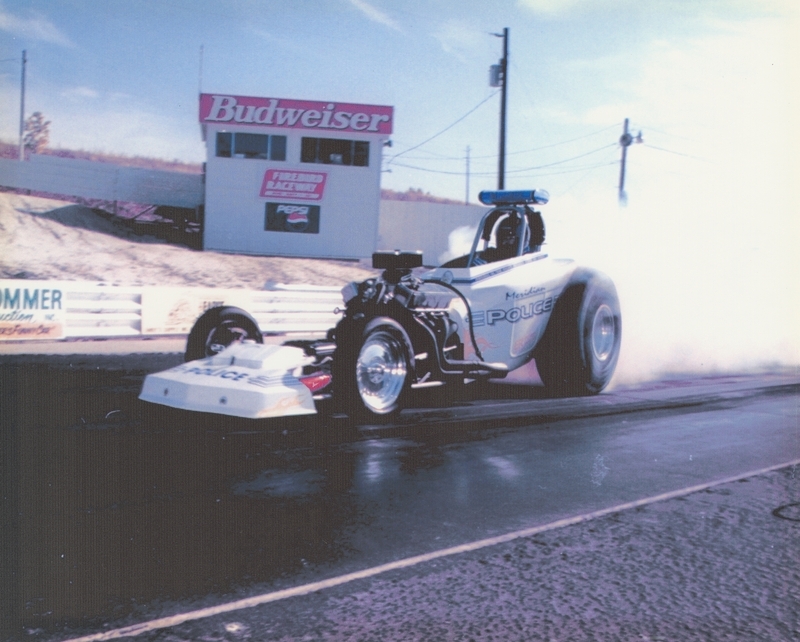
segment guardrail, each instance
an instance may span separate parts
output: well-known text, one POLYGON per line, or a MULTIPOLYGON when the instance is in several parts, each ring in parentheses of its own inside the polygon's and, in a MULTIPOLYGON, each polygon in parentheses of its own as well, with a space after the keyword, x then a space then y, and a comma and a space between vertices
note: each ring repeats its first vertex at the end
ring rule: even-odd
POLYGON ((0 280, 0 341, 40 340, 175 335, 187 334, 196 320, 205 309, 221 305, 232 305, 244 309, 254 317, 264 333, 313 335, 323 334, 337 323, 343 303, 340 287, 275 284, 267 284, 263 290, 168 287, 126 287, 95 283, 63 281, 0 280))

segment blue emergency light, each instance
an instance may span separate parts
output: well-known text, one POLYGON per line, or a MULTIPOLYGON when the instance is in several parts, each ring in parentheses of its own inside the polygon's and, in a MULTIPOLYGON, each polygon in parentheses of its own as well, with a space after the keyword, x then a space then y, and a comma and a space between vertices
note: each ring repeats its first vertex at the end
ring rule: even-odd
POLYGON ((546 190, 539 189, 535 190, 506 190, 492 191, 484 190, 479 193, 479 200, 486 205, 538 204, 546 204, 549 200, 549 194, 546 190))

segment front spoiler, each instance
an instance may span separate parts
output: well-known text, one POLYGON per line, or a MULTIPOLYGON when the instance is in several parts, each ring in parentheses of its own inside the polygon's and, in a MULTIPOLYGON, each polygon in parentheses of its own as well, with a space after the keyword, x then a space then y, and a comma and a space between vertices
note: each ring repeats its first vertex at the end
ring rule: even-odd
POLYGON ((145 401, 181 409, 248 418, 262 418, 316 414, 312 393, 298 378, 303 366, 308 365, 314 360, 299 347, 240 343, 231 345, 215 356, 186 363, 146 377, 139 398, 145 401))

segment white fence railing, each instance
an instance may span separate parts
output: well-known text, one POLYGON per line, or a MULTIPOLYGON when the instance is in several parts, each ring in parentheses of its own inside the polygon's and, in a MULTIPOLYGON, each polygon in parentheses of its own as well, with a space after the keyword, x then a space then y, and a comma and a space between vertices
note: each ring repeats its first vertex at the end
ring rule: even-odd
POLYGON ((316 335, 323 334, 337 323, 343 302, 339 287, 271 284, 260 290, 165 287, 124 287, 82 282, 58 281, 0 280, 0 341, 177 335, 187 334, 198 317, 208 308, 223 305, 230 305, 242 308, 254 317, 264 333, 316 335))

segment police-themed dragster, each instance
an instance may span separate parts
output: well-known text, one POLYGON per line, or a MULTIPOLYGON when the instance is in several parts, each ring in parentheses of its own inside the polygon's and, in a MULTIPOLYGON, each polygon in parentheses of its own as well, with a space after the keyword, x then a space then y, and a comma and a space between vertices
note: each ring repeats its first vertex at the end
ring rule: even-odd
POLYGON ((615 288, 609 277, 567 259, 551 258, 543 249, 545 230, 541 214, 530 207, 550 200, 546 190, 481 192, 480 201, 493 207, 483 217, 469 253, 418 275, 423 255, 409 252, 378 252, 373 255, 373 268, 384 270, 381 276, 345 286, 343 317, 324 340, 289 341, 281 345, 265 345, 257 323, 245 310, 229 307, 211 308, 200 317, 189 334, 184 364, 146 377, 140 399, 177 408, 244 417, 259 418, 316 413, 316 402, 329 398, 334 408, 354 416, 378 418, 401 410, 413 389, 461 383, 478 379, 501 378, 534 359, 545 389, 554 396, 596 395, 609 383, 619 356, 621 332, 620 308, 615 288))

